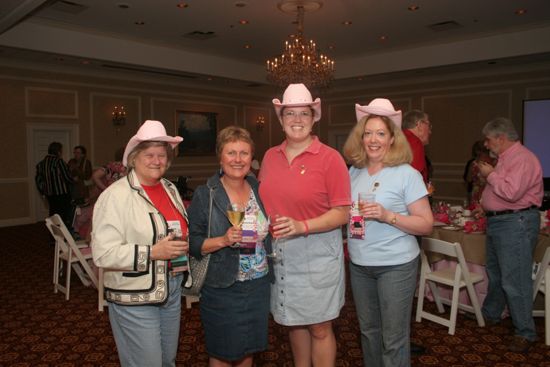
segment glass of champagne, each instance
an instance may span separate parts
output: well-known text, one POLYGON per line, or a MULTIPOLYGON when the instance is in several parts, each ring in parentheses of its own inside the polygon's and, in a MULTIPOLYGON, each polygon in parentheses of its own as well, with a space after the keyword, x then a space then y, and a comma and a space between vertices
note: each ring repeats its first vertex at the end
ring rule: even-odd
MULTIPOLYGON (((244 220, 245 216, 245 206, 241 204, 237 203, 229 203, 226 210, 227 215, 229 220, 234 227, 239 228, 244 220)), ((230 247, 239 247, 239 243, 235 243, 230 247)))
POLYGON ((229 203, 227 209, 227 215, 229 220, 234 227, 240 228, 241 225, 244 220, 245 214, 245 206, 237 203, 229 203))

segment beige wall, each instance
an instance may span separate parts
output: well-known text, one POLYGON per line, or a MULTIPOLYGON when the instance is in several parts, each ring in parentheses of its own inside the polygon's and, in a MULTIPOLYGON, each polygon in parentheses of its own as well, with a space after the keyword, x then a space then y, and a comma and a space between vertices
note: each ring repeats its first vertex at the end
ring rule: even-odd
MULTIPOLYGON (((248 128, 255 141, 259 158, 271 146, 283 141, 282 131, 272 108, 273 89, 265 88, 259 90, 247 89, 197 87, 185 82, 154 79, 147 80, 129 77, 69 73, 65 71, 42 71, 38 66, 21 68, 10 66, 0 70, 0 126, 2 133, 0 148, 0 162, 2 169, 0 176, 0 226, 28 223, 35 220, 31 200, 34 171, 28 168, 27 126, 45 124, 76 126, 79 135, 77 143, 87 146, 94 167, 112 160, 116 148, 124 146, 144 119, 157 119, 164 122, 169 134, 175 134, 175 111, 217 112, 218 130, 233 123, 248 128), (122 126, 113 126, 110 116, 114 106, 124 105, 127 112, 127 123, 122 126), (262 131, 256 129, 255 120, 260 115, 265 117, 266 125, 262 131)), ((436 186, 436 199, 460 201, 465 195, 461 175, 473 142, 480 137, 481 126, 496 115, 510 117, 521 128, 523 99, 550 98, 550 66, 535 71, 509 70, 487 72, 477 71, 475 76, 455 73, 414 77, 391 76, 378 78, 374 81, 365 80, 363 85, 351 89, 335 88, 323 93, 323 117, 316 129, 322 140, 336 147, 341 146, 355 121, 354 103, 366 104, 374 97, 389 97, 403 112, 414 107, 429 112, 434 128, 428 153, 434 165, 434 182, 436 186)), ((192 176, 192 186, 202 183, 219 167, 215 155, 177 158, 168 174, 173 177, 180 175, 192 176)))

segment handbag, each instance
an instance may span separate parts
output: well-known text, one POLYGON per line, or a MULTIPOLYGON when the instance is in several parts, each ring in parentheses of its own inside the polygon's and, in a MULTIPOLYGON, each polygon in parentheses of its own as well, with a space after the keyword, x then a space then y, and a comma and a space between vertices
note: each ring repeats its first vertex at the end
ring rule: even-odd
MULTIPOLYGON (((202 288, 206 277, 207 272, 211 254, 209 253, 204 256, 199 260, 191 256, 189 258, 189 276, 182 290, 182 294, 186 296, 192 296, 199 297, 202 288)), ((210 187, 209 200, 209 208, 208 231, 208 238, 210 238, 210 233, 213 197, 212 194, 213 189, 210 187)))

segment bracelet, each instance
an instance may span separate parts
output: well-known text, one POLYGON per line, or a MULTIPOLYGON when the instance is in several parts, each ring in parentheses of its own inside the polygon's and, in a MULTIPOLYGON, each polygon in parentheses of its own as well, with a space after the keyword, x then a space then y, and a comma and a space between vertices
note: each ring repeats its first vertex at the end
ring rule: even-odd
POLYGON ((305 236, 307 237, 309 234, 309 228, 307 222, 307 220, 302 221, 303 225, 304 223, 305 229, 305 236))

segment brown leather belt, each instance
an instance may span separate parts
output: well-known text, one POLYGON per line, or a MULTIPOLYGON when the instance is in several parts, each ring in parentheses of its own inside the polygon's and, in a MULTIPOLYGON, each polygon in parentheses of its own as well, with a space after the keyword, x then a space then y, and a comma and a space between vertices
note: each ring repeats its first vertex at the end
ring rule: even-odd
POLYGON ((525 211, 536 209, 539 209, 539 207, 535 205, 525 208, 512 210, 492 211, 486 211, 485 213, 486 217, 497 216, 501 215, 512 214, 520 212, 525 211))

